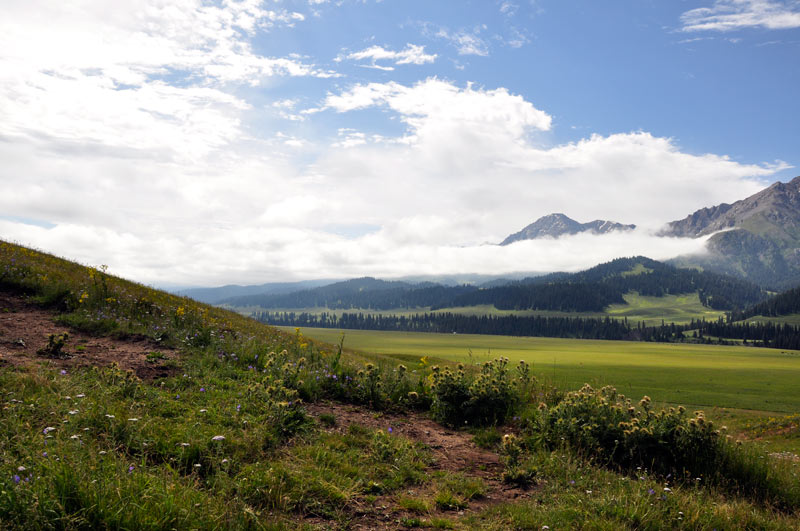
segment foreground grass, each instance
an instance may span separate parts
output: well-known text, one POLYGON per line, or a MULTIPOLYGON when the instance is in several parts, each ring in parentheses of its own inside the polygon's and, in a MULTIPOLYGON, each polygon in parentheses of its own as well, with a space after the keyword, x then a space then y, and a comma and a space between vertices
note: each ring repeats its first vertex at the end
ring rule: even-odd
MULTIPOLYGON (((707 407, 720 407, 791 413, 800 411, 800 353, 793 351, 731 346, 696 345, 544 338, 526 338, 480 335, 462 335, 346 330, 344 346, 357 351, 394 357, 407 363, 424 356, 458 362, 481 362, 499 356, 508 357, 512 362, 523 360, 531 364, 535 373, 566 389, 577 388, 587 382, 597 387, 612 384, 630 396, 648 395, 656 401, 707 407)), ((342 335, 342 330, 303 328, 304 334, 322 341, 335 341, 342 335)))
POLYGON ((582 529, 605 530, 634 529, 699 529, 703 530, 762 529, 774 530, 795 529, 798 524, 797 518, 790 515, 752 511, 753 507, 746 501, 725 495, 713 489, 705 489, 694 486, 676 486, 673 482, 653 476, 644 468, 631 475, 623 475, 591 466, 567 450, 536 453, 531 459, 531 466, 536 467, 540 478, 540 486, 525 503, 504 503, 469 518, 465 523, 474 529, 582 529))
POLYGON ((230 374, 193 365, 187 374, 154 387, 131 379, 115 369, 95 371, 84 369, 65 374, 45 369, 28 372, 0 371, 0 386, 4 391, 0 421, 0 519, 3 527, 80 529, 105 527, 135 529, 204 528, 281 528, 293 514, 315 515, 336 521, 348 517, 343 505, 376 492, 389 493, 427 480, 422 471, 430 459, 426 451, 406 440, 381 431, 355 427, 342 435, 321 432, 297 403, 252 401, 252 386, 260 384, 258 376, 245 372, 233 380, 230 374))

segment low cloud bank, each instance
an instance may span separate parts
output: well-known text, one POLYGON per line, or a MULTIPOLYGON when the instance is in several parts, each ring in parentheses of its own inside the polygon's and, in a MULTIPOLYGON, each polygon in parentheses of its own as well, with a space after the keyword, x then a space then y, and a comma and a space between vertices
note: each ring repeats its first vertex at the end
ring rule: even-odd
POLYGON ((643 255, 658 260, 665 260, 679 255, 703 253, 706 239, 671 238, 657 237, 651 231, 640 229, 603 235, 579 234, 560 238, 522 241, 506 246, 489 244, 463 246, 396 242, 391 231, 382 230, 353 239, 313 231, 241 231, 233 237, 229 231, 217 230, 205 235, 201 242, 174 237, 153 242, 137 236, 89 226, 64 225, 48 228, 12 221, 0 221, 0 233, 9 239, 91 265, 108 264, 112 273, 145 283, 159 285, 174 284, 212 286, 233 283, 242 284, 324 278, 350 278, 368 275, 383 278, 429 275, 499 275, 521 273, 574 272, 623 256, 643 255))

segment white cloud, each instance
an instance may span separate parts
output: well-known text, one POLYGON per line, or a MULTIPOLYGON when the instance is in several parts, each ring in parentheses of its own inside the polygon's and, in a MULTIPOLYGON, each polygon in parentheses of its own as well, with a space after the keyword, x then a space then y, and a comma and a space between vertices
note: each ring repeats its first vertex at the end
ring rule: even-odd
POLYGON ((499 8, 500 12, 506 16, 511 17, 515 16, 519 8, 519 5, 512 2, 506 0, 501 2, 499 8))
POLYGON ((377 64, 378 61, 391 61, 396 65, 412 64, 416 65, 420 65, 434 62, 437 56, 436 54, 426 54, 422 45, 407 44, 405 49, 398 51, 388 50, 380 46, 372 46, 361 51, 348 54, 346 58, 358 61, 370 60, 372 67, 390 71, 394 69, 392 67, 382 66, 377 64))
POLYGON ((471 31, 467 30, 460 30, 455 32, 451 32, 445 28, 439 29, 435 34, 436 37, 444 39, 450 42, 455 47, 460 55, 468 55, 489 56, 489 44, 480 35, 481 31, 487 28, 484 26, 478 26, 471 31))
POLYGON ((256 85, 272 76, 334 76, 296 59, 263 57, 254 53, 247 39, 257 31, 264 31, 276 25, 290 25, 303 19, 302 14, 281 10, 265 10, 257 0, 227 1, 218 6, 195 0, 166 4, 152 0, 138 0, 115 5, 113 10, 102 0, 88 1, 76 4, 24 1, 12 1, 0 23, 0 135, 12 138, 49 139, 59 149, 110 149, 154 153, 161 157, 194 159, 225 145, 240 134, 240 114, 251 106, 228 89, 232 85, 256 85))
POLYGON ((538 109, 518 95, 513 95, 503 88, 491 90, 474 89, 471 85, 462 90, 448 82, 434 78, 430 78, 411 87, 392 82, 383 84, 375 83, 354 86, 349 91, 336 95, 329 93, 322 108, 345 112, 375 106, 385 106, 398 113, 401 118, 410 127, 408 140, 417 142, 425 138, 445 138, 450 140, 480 137, 489 140, 518 142, 530 129, 545 131, 550 129, 552 118, 546 113, 538 109))
POLYGON ((730 31, 750 27, 760 27, 773 30, 796 28, 800 27, 800 2, 793 0, 782 1, 776 0, 716 0, 711 8, 697 8, 683 13, 681 17, 683 31, 730 31))
MULTIPOLYGON (((540 216, 559 210, 583 221, 600 218, 654 227, 704 206, 741 198, 758 190, 776 167, 742 164, 717 155, 689 155, 673 141, 641 132, 589 137, 573 144, 551 145, 552 116, 506 88, 464 86, 434 77, 409 86, 398 82, 357 84, 328 94, 318 108, 299 111, 308 94, 264 102, 265 92, 249 89, 276 76, 332 76, 296 54, 277 58, 259 55, 250 44, 252 34, 301 22, 302 17, 287 10, 269 10, 255 0, 214 4, 192 0, 165 4, 152 0, 134 0, 113 6, 99 0, 80 4, 16 2, 3 11, 0 36, 0 235, 91 264, 109 263, 112 271, 141 281, 193 284, 253 283, 280 279, 461 272, 492 273, 580 268, 621 255, 640 253, 658 258, 698 247, 698 241, 656 241, 645 232, 599 238, 580 237, 502 247, 479 245, 499 241, 540 216), (356 111, 379 109, 377 114, 402 125, 403 132, 390 136, 357 119, 356 111), (314 141, 315 119, 342 129, 328 144, 314 141), (330 233, 330 227, 380 227, 369 234, 347 238, 330 233), (276 115, 298 121, 282 132, 267 121, 276 115), (249 129, 245 119, 268 122, 261 130, 249 129)), ((400 51, 368 49, 361 60, 426 62, 424 50, 409 46, 400 51)), ((467 53, 489 53, 478 29, 453 42, 467 53)))

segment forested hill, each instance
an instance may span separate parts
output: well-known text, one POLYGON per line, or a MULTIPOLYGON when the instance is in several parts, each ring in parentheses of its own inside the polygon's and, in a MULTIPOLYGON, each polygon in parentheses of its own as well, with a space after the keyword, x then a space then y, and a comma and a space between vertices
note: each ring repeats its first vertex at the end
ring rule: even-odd
POLYGON ((738 321, 750 318, 756 316, 767 316, 771 317, 782 316, 800 313, 800 287, 797 287, 778 294, 764 301, 754 305, 740 312, 733 312, 731 320, 738 321))
POLYGON ((293 293, 276 295, 259 295, 226 299, 223 303, 238 307, 287 308, 371 309, 382 310, 425 308, 437 309, 464 306, 489 305, 508 310, 581 311, 601 312, 610 304, 625 304, 623 294, 634 291, 646 296, 662 296, 697 292, 702 303, 717 310, 736 310, 762 301, 766 297, 761 289, 746 281, 722 275, 688 269, 679 269, 644 257, 620 258, 575 274, 560 273, 513 282, 503 285, 483 288, 469 285, 451 287, 428 283, 416 284, 383 281, 370 278, 357 279, 293 293))

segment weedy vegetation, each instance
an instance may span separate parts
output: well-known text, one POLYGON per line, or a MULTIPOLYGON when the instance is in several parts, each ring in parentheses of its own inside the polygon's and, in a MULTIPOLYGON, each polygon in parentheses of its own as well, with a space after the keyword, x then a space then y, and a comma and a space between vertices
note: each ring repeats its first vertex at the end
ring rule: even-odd
POLYGON ((772 458, 755 446, 738 444, 699 413, 655 408, 647 398, 635 402, 610 387, 569 392, 537 379, 527 363, 494 358, 476 367, 420 359, 401 364, 391 358, 362 356, 308 339, 299 329, 287 334, 235 314, 116 278, 104 268, 89 268, 13 244, 0 242, 0 288, 56 312, 56 320, 81 332, 126 339, 143 337, 163 347, 146 354, 147 363, 173 362, 180 370, 170 376, 146 382, 118 366, 53 368, 69 337, 52 336, 41 354, 24 367, 0 364, 0 527, 14 529, 248 529, 345 528, 359 524, 375 528, 596 529, 735 529, 740 528, 793 529, 800 525, 800 487, 797 462, 772 458), (365 410, 402 415, 431 415, 451 433, 471 432, 479 445, 497 452, 498 469, 475 470, 438 468, 435 449, 386 429, 343 423, 334 414, 310 415, 308 404, 335 400, 365 410), (521 496, 504 498, 507 487, 521 496))

